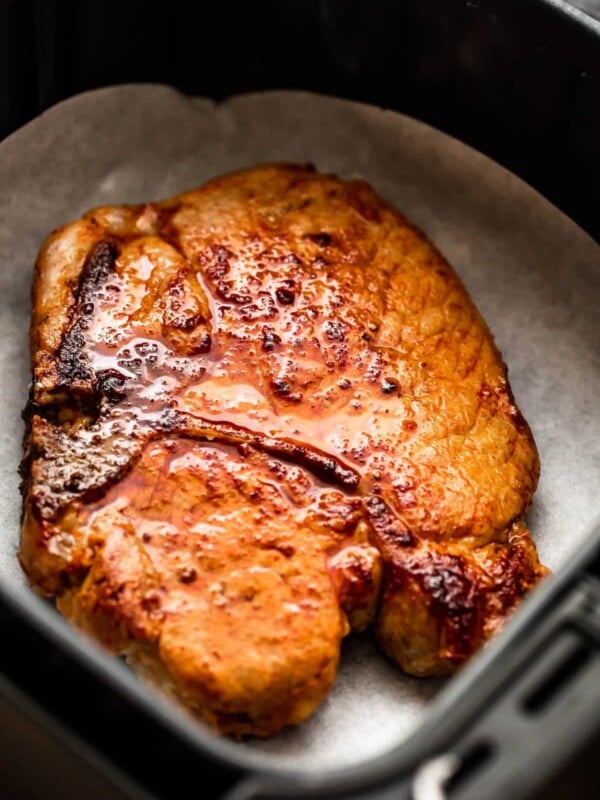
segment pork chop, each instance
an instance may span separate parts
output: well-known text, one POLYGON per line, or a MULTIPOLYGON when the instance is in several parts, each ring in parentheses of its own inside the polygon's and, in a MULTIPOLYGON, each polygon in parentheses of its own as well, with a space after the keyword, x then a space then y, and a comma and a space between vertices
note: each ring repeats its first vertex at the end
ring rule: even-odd
POLYGON ((51 234, 40 252, 34 277, 31 343, 34 388, 27 411, 21 563, 35 588, 56 599, 60 611, 220 731, 234 736, 270 734, 307 718, 325 697, 334 682, 343 635, 373 625, 383 650, 412 676, 443 675, 467 659, 500 625, 526 591, 545 574, 523 519, 538 481, 539 462, 531 432, 515 404, 504 365, 490 333, 456 274, 426 238, 364 183, 317 174, 312 167, 273 164, 218 178, 198 189, 158 203, 97 208, 51 234))

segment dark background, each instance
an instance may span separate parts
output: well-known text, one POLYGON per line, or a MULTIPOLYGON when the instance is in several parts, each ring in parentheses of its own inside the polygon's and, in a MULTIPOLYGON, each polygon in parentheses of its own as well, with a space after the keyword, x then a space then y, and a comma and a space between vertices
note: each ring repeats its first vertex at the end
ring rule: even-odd
MULTIPOLYGON (((143 0, 0 0, 0 138, 65 96, 100 85, 126 81, 168 81, 185 91, 222 98, 232 93, 267 88, 305 88, 377 103, 413 114, 468 141, 518 172, 596 235, 600 235, 600 34, 577 28, 555 11, 539 12, 544 4, 535 0, 421 0, 411 3, 394 0, 286 0, 237 4, 164 3, 160 9, 143 0)), ((0 698, 0 798, 119 800, 128 796, 98 769, 85 766, 69 749, 20 712, 10 694, 0 698)), ((599 770, 600 742, 595 739, 572 765, 539 793, 540 800, 586 800, 600 796, 599 770)), ((572 4, 600 21, 600 0, 573 0, 572 4)))
MULTIPOLYGON (((220 98, 241 92, 273 88, 301 88, 370 102, 406 112, 454 135, 495 158, 527 180, 595 236, 600 239, 600 28, 592 16, 582 15, 587 24, 578 24, 549 0, 260 0, 250 3, 192 3, 180 0, 155 5, 145 0, 0 0, 0 138, 59 100, 80 91, 116 82, 139 81, 169 82, 186 92, 220 98)), ((574 0, 573 4, 600 19, 600 0, 574 0)))

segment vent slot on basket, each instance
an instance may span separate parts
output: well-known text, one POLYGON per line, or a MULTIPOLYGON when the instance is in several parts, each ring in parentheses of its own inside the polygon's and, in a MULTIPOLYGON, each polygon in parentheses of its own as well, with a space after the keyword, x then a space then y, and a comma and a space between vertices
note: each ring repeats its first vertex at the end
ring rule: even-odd
POLYGON ((488 741, 481 741, 471 747, 461 758, 461 762, 457 769, 448 780, 445 787, 447 795, 451 797, 456 790, 463 785, 478 772, 483 765, 488 762, 494 753, 494 746, 488 741))
POLYGON ((524 697, 522 706, 525 711, 533 714, 542 712, 561 691, 565 687, 575 678, 589 661, 592 654, 588 646, 582 642, 555 665, 554 669, 544 676, 542 680, 524 697))

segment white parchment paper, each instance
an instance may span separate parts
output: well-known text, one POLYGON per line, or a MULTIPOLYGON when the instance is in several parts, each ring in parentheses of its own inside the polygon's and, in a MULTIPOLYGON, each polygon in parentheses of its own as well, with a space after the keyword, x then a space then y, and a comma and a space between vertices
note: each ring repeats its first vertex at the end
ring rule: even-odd
MULTIPOLYGON (((423 229, 456 268, 493 331, 506 360, 516 398, 532 428, 540 451, 543 475, 529 520, 543 561, 556 570, 578 546, 600 507, 600 249, 585 233, 519 179, 465 145, 413 119, 373 107, 306 93, 278 92, 240 96, 218 106, 206 100, 188 98, 165 86, 121 86, 87 93, 56 106, 0 144, 0 485, 0 580, 17 592, 29 592, 16 561, 20 506, 16 471, 21 450, 20 412, 26 399, 29 370, 27 343, 32 265, 41 242, 50 230, 98 204, 156 200, 195 186, 215 175, 260 162, 284 160, 314 163, 319 170, 365 179, 423 229)), ((410 734, 439 684, 408 678, 378 654, 368 636, 346 641, 340 674, 332 694, 312 720, 269 741, 245 744, 280 762, 310 769, 355 765, 389 749, 410 734)))

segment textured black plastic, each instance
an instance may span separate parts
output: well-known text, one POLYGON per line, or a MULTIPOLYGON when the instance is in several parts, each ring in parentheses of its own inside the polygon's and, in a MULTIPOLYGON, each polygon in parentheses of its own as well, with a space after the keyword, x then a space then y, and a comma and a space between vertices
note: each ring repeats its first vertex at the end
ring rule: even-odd
MULTIPOLYGON (((372 785, 368 788, 337 787, 341 796, 353 800, 439 800, 521 800, 553 798, 546 785, 543 795, 535 793, 550 779, 556 776, 586 742, 600 740, 600 524, 591 534, 585 549, 561 572, 529 598, 513 625, 489 647, 470 675, 460 674, 454 679, 452 690, 418 733, 423 748, 419 762, 393 776, 382 762, 372 772, 372 785), (435 770, 436 762, 449 756, 455 761, 448 778, 437 786, 438 793, 433 795, 431 783, 426 781, 426 791, 420 792, 419 771, 435 770)), ((268 798, 309 796, 266 778, 262 790, 244 797, 264 800, 268 798)), ((586 800, 595 796, 593 787, 600 788, 598 769, 587 769, 589 794, 577 794, 575 786, 568 796, 572 800, 586 800)), ((337 796, 321 790, 310 796, 323 798, 337 796)))
MULTIPOLYGON (((0 138, 60 99, 96 86, 133 81, 166 81, 187 92, 219 98, 246 91, 275 88, 301 88, 367 101, 414 115, 466 141, 521 175, 600 240, 600 24, 556 0, 353 0, 293 0, 238 4, 170 2, 156 7, 141 0, 0 0, 0 138)), ((585 740, 600 731, 598 589, 600 574, 600 532, 596 532, 585 552, 546 587, 535 593, 510 635, 491 647, 467 678, 457 677, 442 706, 414 739, 411 759, 395 764, 382 759, 366 771, 360 788, 338 783, 315 786, 312 796, 379 800, 414 797, 414 769, 449 751, 459 759, 443 791, 451 800, 523 798, 549 779, 585 740), (531 741, 545 758, 531 759, 531 741)), ((79 660, 6 598, 0 597, 0 624, 6 641, 20 644, 1 648, 0 672, 36 705, 158 797, 181 797, 192 791, 219 798, 241 780, 238 797, 309 797, 309 790, 292 779, 242 775, 238 767, 209 758, 189 741, 164 727, 140 704, 118 692, 101 670, 79 660), (73 701, 67 708, 56 704, 66 686, 73 701)), ((578 4, 594 11, 592 0, 578 4)))
POLYGON ((1 688, 12 697, 11 686, 25 695, 31 708, 41 710, 46 720, 51 720, 50 733, 69 733, 110 761, 117 770, 131 777, 140 786, 161 798, 185 797, 192 787, 199 789, 210 784, 213 798, 221 797, 239 778, 239 770, 234 765, 206 759, 185 740, 174 736, 151 714, 116 691, 112 683, 59 644, 49 631, 34 624, 15 608, 0 597, 0 630, 11 645, 2 649, 0 657, 1 688), (201 776, 198 769, 200 761, 202 765, 201 776))
MULTIPOLYGON (((414 735, 409 747, 381 758, 362 769, 359 779, 347 772, 347 779, 268 773, 249 774, 226 760, 210 758, 205 750, 194 745, 176 726, 166 727, 130 694, 121 692, 111 678, 92 657, 83 659, 9 599, 0 595, 0 624, 6 642, 12 643, 0 653, 2 683, 11 683, 27 696, 29 705, 43 710, 55 733, 68 733, 112 763, 116 769, 157 798, 181 797, 193 787, 204 790, 207 797, 241 800, 273 800, 280 797, 361 800, 438 800, 520 800, 552 797, 546 787, 542 795, 533 794, 562 768, 586 742, 600 740, 600 549, 600 525, 591 533, 584 548, 563 570, 529 597, 512 625, 483 652, 469 670, 458 675, 414 735), (449 779, 437 795, 417 793, 418 775, 449 755, 456 760, 449 779)), ((596 795, 571 791, 570 800, 585 800, 596 795)), ((589 791, 596 770, 587 768, 589 791)))
MULTIPOLYGON (((342 0, 263 0, 259 3, 189 3, 179 0, 157 6, 137 0, 0 0, 0 136, 5 135, 46 107, 69 95, 97 86, 130 81, 169 82, 187 92, 219 98, 244 91, 274 88, 302 88, 371 102, 412 114, 470 143, 526 179, 595 236, 600 239, 600 22, 559 0, 354 0, 351 4, 342 0)), ((578 5, 600 14, 600 5, 593 0, 581 0, 578 5)))

